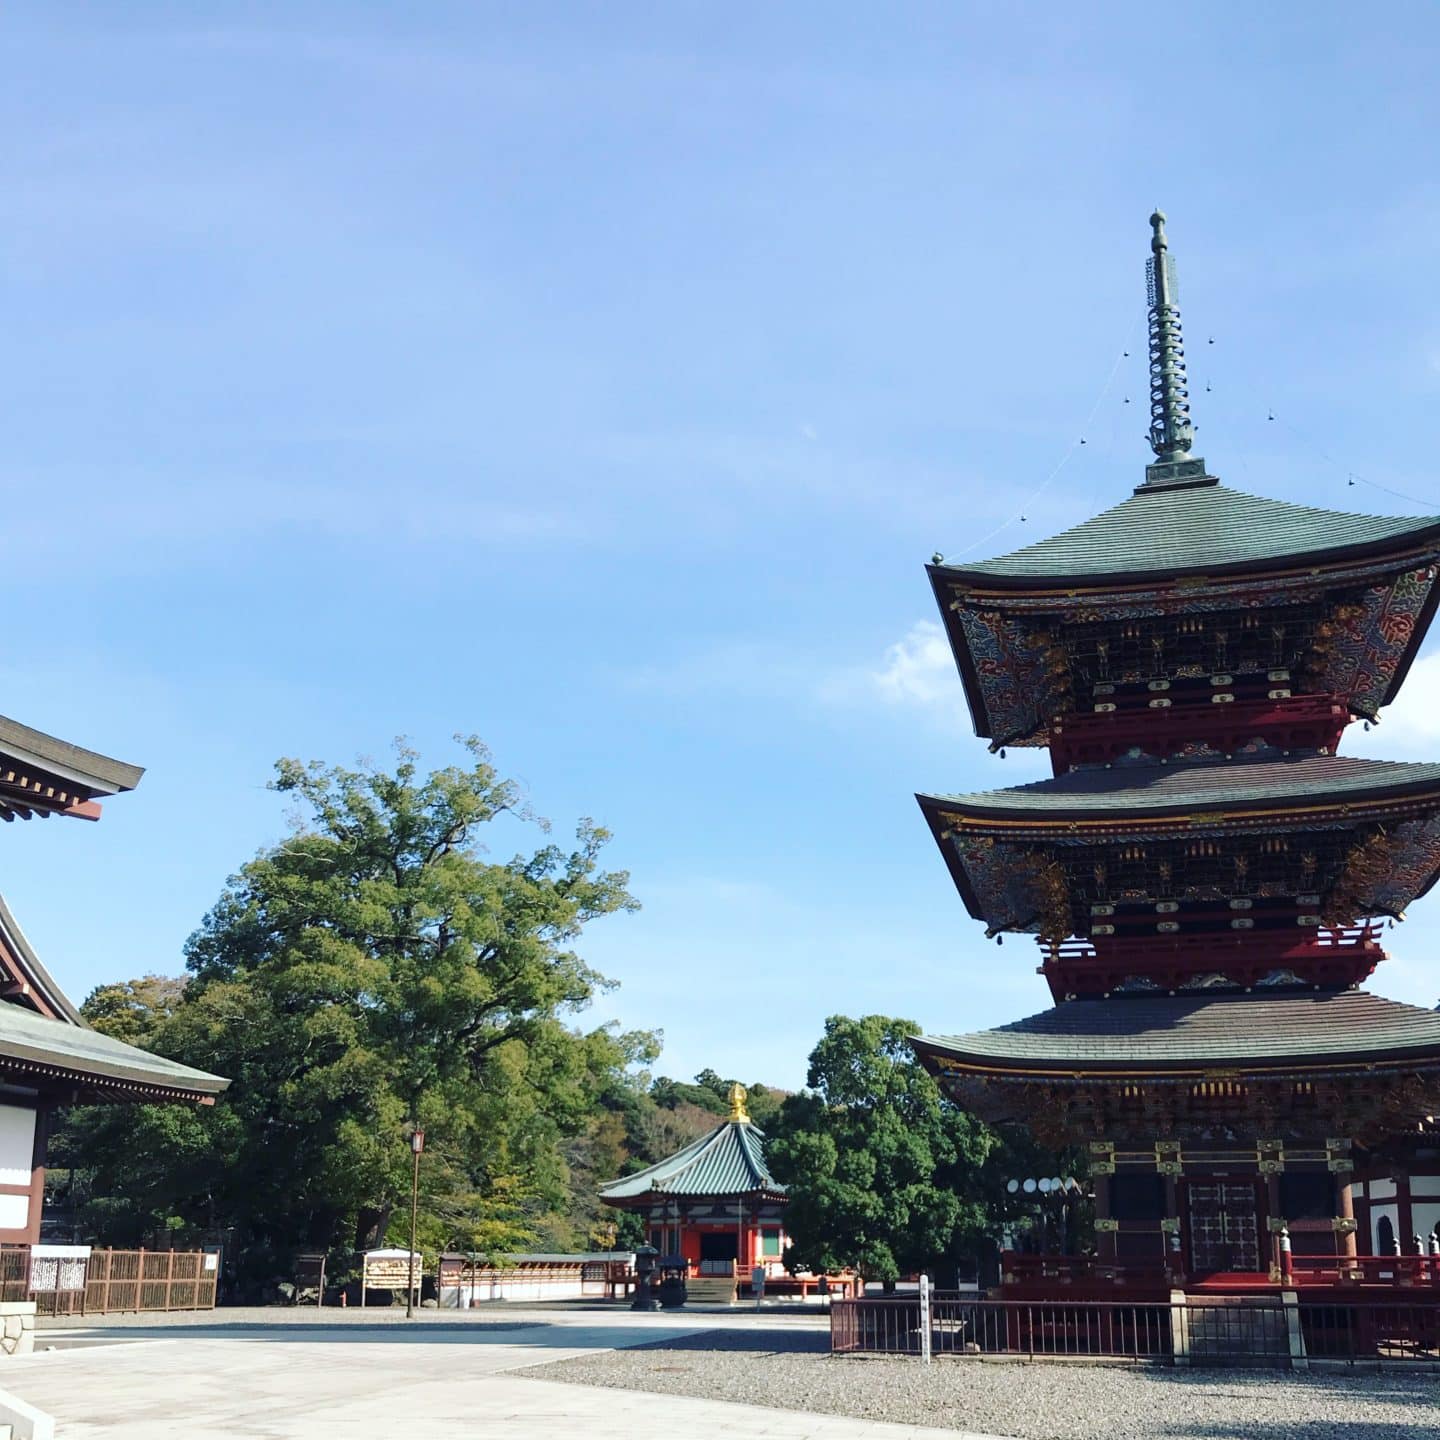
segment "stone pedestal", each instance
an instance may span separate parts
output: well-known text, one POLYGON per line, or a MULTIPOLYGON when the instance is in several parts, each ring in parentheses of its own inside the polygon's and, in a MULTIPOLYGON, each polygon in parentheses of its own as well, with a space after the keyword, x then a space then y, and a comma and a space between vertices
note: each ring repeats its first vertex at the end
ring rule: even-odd
POLYGON ((6 1355, 27 1354, 33 1352, 36 1305, 34 1301, 0 1303, 0 1354, 6 1355))

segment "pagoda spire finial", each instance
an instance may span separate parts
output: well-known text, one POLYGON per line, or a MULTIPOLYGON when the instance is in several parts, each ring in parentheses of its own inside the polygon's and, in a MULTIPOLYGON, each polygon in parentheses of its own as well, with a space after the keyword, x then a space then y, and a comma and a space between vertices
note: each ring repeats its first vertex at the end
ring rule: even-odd
POLYGON ((1215 481, 1206 475, 1203 460, 1190 457, 1195 429, 1190 416, 1188 386, 1178 299, 1178 281, 1173 257, 1169 253, 1164 213, 1158 209, 1151 215, 1151 255, 1147 263, 1149 314, 1150 419, 1149 440, 1157 462, 1147 467, 1145 488, 1215 481))

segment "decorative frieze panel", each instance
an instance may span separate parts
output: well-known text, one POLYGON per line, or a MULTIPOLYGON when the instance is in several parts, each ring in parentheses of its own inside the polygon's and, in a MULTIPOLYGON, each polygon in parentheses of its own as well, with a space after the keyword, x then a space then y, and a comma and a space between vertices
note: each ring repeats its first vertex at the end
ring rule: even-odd
POLYGON ((1215 698, 1235 700, 1237 684, 1271 700, 1324 691, 1343 698, 1352 712, 1372 718, 1387 700, 1395 677, 1412 647, 1435 581, 1434 566, 1412 562, 1399 570, 1394 560, 1333 571, 1319 583, 1310 575, 1224 581, 1192 580, 1184 586, 1071 596, 976 593, 953 587, 949 603, 970 661, 984 728, 998 745, 1047 744, 1054 716, 1117 710, 1115 687, 1167 687, 1189 681, 1214 682, 1215 698))
POLYGON ((1117 1143, 1148 1147, 1137 1151, 1137 1165, 1153 1165, 1155 1135, 1179 1138, 1187 1174, 1199 1163, 1259 1169, 1259 1152, 1253 1138, 1256 1115, 1268 1114, 1267 1132, 1284 1136, 1286 1168, 1316 1167, 1347 1175, 1354 1164, 1349 1149, 1317 1147, 1313 1139, 1338 1117, 1364 1144, 1421 1124, 1426 1116, 1440 1113, 1440 1061, 1419 1069, 1334 1074, 1303 1080, 1282 1076, 1187 1083, 1156 1075, 1143 1080, 1110 1081, 1094 1075, 1067 1080, 1052 1076, 1010 1077, 951 1068, 936 1060, 942 1085, 959 1105, 988 1122, 1022 1122, 1048 1145, 1089 1144, 1092 1175, 1116 1174, 1117 1143), (1089 1138, 1097 1133, 1116 1136, 1095 1149, 1089 1138))
MULTIPOLYGON (((1184 935, 1196 929, 1192 911, 1205 911, 1203 930, 1249 931, 1281 921, 1295 932, 1355 925, 1363 916, 1400 915, 1440 872, 1440 809, 1434 797, 1410 797, 1359 814, 1339 805, 1329 816, 1288 819, 1284 811, 1263 816, 1205 814, 1102 836, 1042 817, 1026 825, 1023 840, 1012 823, 1002 825, 943 811, 941 841, 963 873, 962 894, 989 931, 1037 934, 1057 943, 1072 936, 1184 935), (1217 919, 1213 912, 1223 905, 1236 913, 1217 919), (1288 906, 1282 916, 1256 907, 1288 906)), ((1187 980, 1194 987, 1232 983, 1223 968, 1187 980)))

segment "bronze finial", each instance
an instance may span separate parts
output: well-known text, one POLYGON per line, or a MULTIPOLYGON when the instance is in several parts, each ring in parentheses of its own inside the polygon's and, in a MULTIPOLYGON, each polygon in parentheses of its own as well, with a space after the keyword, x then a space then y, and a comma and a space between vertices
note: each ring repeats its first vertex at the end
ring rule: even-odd
POLYGON ((1190 414, 1186 366, 1178 302, 1178 277, 1165 230, 1166 215, 1157 208, 1149 218, 1152 229, 1151 254, 1148 260, 1150 424, 1148 438, 1157 460, 1147 468, 1145 489, 1166 488, 1178 484, 1215 483, 1205 473, 1204 461, 1190 456, 1195 434, 1190 414))

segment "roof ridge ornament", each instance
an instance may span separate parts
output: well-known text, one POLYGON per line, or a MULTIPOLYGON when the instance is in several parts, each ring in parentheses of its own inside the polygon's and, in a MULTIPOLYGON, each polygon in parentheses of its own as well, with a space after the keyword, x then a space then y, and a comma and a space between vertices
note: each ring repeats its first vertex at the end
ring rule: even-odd
POLYGON ((729 1120, 733 1123, 750 1124, 751 1120, 748 1110, 748 1093, 746 1087, 736 1081, 729 1089, 728 1096, 730 1108, 729 1120))
POLYGON ((1190 416, 1188 386, 1178 295, 1178 278, 1173 257, 1169 252, 1164 213, 1158 209, 1149 217, 1152 230, 1151 255, 1147 262, 1149 359, 1151 420, 1148 438, 1157 460, 1146 468, 1146 479, 1139 491, 1216 483, 1215 478, 1207 475, 1204 460, 1190 455, 1195 429, 1190 416))

